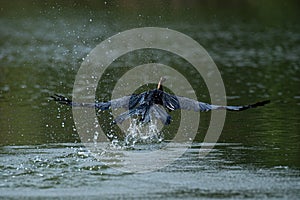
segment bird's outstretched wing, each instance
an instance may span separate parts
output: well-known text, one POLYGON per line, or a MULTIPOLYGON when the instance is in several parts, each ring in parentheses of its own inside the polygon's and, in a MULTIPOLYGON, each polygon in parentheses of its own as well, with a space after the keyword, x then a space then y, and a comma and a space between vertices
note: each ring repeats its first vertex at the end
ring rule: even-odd
POLYGON ((120 98, 105 102, 86 103, 82 103, 74 102, 70 99, 61 95, 56 94, 50 97, 57 102, 71 106, 78 107, 86 107, 95 108, 101 110, 105 110, 119 108, 124 108, 129 109, 135 107, 139 102, 142 97, 141 95, 136 95, 134 94, 130 96, 125 96, 121 98, 120 98))
POLYGON ((252 104, 247 105, 235 106, 229 106, 213 105, 206 103, 201 102, 191 99, 184 97, 177 96, 166 93, 164 93, 163 98, 163 106, 169 109, 170 110, 182 109, 187 110, 199 111, 204 112, 212 110, 223 110, 236 111, 240 111, 261 106, 263 106, 266 104, 270 103, 270 100, 263 101, 252 104))

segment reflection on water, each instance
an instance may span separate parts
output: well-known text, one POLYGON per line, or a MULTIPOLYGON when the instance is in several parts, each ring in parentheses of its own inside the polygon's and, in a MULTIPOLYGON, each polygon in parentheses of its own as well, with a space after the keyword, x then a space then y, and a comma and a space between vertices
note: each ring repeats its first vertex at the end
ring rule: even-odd
MULTIPOLYGON (((0 196, 12 197, 25 196, 72 196, 99 195, 109 198, 128 197, 171 198, 176 197, 189 198, 278 198, 295 199, 299 198, 300 138, 300 95, 299 91, 300 73, 299 42, 300 38, 299 14, 298 9, 299 5, 296 1, 272 2, 266 6, 254 1, 194 1, 184 2, 176 1, 160 1, 109 1, 105 2, 97 1, 71 1, 59 3, 42 1, 1 2, 0 17, 0 184, 0 196), (106 166, 99 162, 82 146, 73 121, 71 109, 48 100, 55 92, 71 97, 74 80, 83 58, 99 43, 114 34, 131 28, 153 26, 166 27, 179 31, 190 36, 202 45, 214 59, 221 73, 226 88, 228 103, 234 105, 252 103, 260 100, 271 99, 272 103, 262 108, 238 113, 228 113, 223 131, 216 147, 203 160, 197 156, 211 117, 209 113, 201 114, 200 127, 192 147, 182 156, 169 166, 154 172, 143 174, 135 174, 125 173, 106 166)), ((147 49, 127 54, 116 60, 105 73, 98 86, 97 98, 104 101, 110 99, 113 88, 119 77, 134 66, 149 63, 159 62, 179 70, 193 85, 199 100, 209 102, 209 94, 201 76, 195 74, 189 63, 175 55, 163 51, 147 49)), ((99 121, 103 129, 117 131, 114 127, 109 126, 113 116, 108 112, 99 113, 99 121)), ((177 112, 171 112, 173 121, 170 126, 164 128, 164 137, 171 137, 180 116, 177 112)), ((124 151, 146 151, 148 146, 137 145, 124 151)), ((163 141, 159 143, 151 143, 153 150, 159 145, 166 145, 163 141)))

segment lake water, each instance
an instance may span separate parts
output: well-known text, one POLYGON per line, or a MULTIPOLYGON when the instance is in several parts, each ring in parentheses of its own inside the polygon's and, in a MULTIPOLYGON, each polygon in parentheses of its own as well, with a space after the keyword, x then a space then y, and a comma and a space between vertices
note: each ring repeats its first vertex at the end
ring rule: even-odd
MULTIPOLYGON (((300 193, 300 53, 299 3, 292 1, 281 3, 270 2, 264 5, 254 1, 249 2, 231 1, 227 3, 216 1, 191 1, 186 3, 179 1, 121 1, 105 2, 91 1, 87 2, 75 1, 65 3, 26 1, 11 1, 0 3, 0 168, 0 197, 4 199, 57 199, 61 197, 68 199, 81 199, 87 197, 94 199, 138 198, 193 199, 300 199, 300 193), (162 27, 176 30, 189 36, 203 46, 215 62, 222 76, 226 90, 227 104, 239 105, 270 99, 271 103, 261 108, 235 113, 227 112, 225 124, 221 136, 216 144, 204 144, 203 140, 209 125, 211 113, 201 113, 200 126, 190 148, 171 164, 154 171, 145 173, 124 172, 114 167, 109 167, 95 158, 89 150, 82 144, 73 121, 72 109, 48 100, 51 95, 58 93, 71 97, 76 74, 85 56, 102 41, 115 34, 133 28, 148 26, 162 27), (213 149, 204 157, 199 156, 203 146, 215 145, 213 149)), ((210 102, 208 91, 201 77, 185 66, 189 65, 185 60, 166 52, 148 49, 130 53, 115 61, 105 73, 97 89, 97 97, 102 100, 109 100, 113 85, 120 76, 132 67, 146 63, 157 62, 180 69, 182 74, 188 78, 200 101, 210 102)), ((178 128, 177 123, 180 118, 179 112, 172 112, 173 122, 164 130, 165 140, 160 143, 137 144, 131 149, 123 149, 120 153, 147 151, 166 145, 178 128)), ((110 112, 105 112, 98 116, 104 130, 110 130, 109 124, 110 112)), ((178 144, 173 150, 180 150, 182 144, 178 144)), ((141 90, 152 88, 153 85, 144 86, 141 90)))

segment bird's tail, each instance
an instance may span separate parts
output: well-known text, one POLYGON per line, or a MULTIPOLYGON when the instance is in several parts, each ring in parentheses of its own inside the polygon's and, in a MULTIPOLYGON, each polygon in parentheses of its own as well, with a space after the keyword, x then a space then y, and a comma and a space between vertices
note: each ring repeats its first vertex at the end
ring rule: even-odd
POLYGON ((121 114, 117 117, 114 119, 113 123, 118 123, 120 124, 125 120, 135 115, 139 117, 141 122, 146 123, 150 121, 151 119, 151 115, 154 114, 154 118, 155 117, 161 120, 162 123, 166 125, 170 124, 171 120, 171 116, 163 109, 157 105, 153 104, 155 105, 153 105, 149 107, 136 108, 131 110, 129 110, 121 114))

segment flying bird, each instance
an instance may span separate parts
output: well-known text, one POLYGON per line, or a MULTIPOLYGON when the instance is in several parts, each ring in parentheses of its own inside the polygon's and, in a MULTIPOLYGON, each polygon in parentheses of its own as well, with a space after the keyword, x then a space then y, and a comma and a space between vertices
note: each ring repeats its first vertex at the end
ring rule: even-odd
POLYGON ((162 76, 158 83, 157 88, 138 94, 134 94, 120 98, 105 102, 86 103, 82 103, 74 102, 68 98, 61 95, 56 94, 52 97, 54 101, 71 106, 76 107, 89 107, 94 108, 98 110, 107 110, 109 109, 124 108, 128 110, 114 119, 113 123, 121 123, 125 120, 129 118, 134 116, 138 116, 140 121, 143 123, 149 122, 151 119, 151 113, 163 123, 163 124, 168 125, 171 121, 171 117, 166 110, 171 111, 177 110, 179 109, 196 111, 205 112, 212 110, 219 110, 240 111, 258 107, 266 104, 270 102, 270 100, 261 101, 253 104, 237 106, 232 106, 212 105, 207 103, 201 102, 188 98, 180 96, 176 96, 168 93, 163 90, 162 82, 166 80, 162 76))

